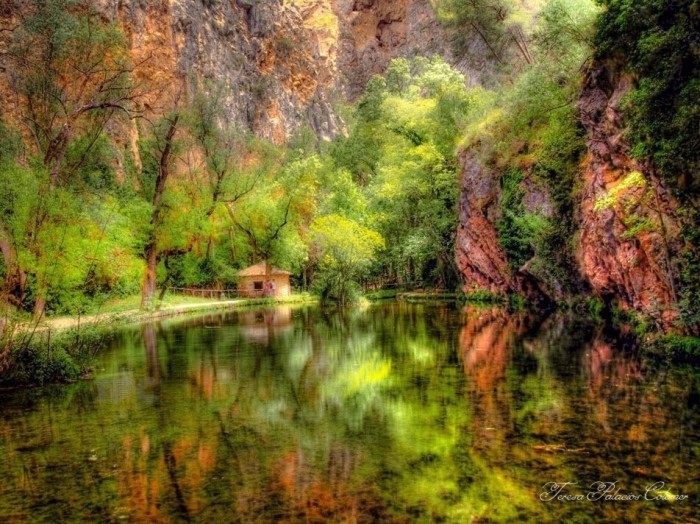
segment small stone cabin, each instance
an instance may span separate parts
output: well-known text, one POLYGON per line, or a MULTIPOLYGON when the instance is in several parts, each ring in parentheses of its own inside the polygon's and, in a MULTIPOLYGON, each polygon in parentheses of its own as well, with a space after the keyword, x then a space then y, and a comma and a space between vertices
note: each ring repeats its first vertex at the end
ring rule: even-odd
POLYGON ((249 267, 239 272, 238 294, 242 297, 256 298, 270 296, 288 296, 291 294, 290 277, 291 273, 273 266, 272 266, 265 261, 249 267))

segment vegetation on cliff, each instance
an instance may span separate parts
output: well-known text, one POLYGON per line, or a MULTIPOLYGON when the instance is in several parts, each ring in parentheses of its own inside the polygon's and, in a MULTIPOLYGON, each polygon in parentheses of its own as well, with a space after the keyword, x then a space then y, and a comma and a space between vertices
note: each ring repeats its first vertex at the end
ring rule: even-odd
POLYGON ((691 0, 673 2, 614 0, 600 0, 605 9, 598 20, 595 41, 597 54, 600 59, 619 63, 636 77, 635 88, 625 100, 625 115, 629 123, 626 136, 633 146, 632 153, 638 159, 649 162, 656 168, 681 205, 678 214, 683 224, 680 234, 683 242, 677 252, 673 254, 679 287, 679 308, 683 324, 695 332, 700 333, 700 231, 700 146, 700 59, 697 36, 700 32, 700 6, 691 0))

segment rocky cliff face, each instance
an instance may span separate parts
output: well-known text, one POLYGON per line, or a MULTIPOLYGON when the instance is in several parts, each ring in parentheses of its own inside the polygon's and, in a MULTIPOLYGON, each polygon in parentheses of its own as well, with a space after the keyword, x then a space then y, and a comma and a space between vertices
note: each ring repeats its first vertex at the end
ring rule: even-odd
MULTIPOLYGON (((145 98, 149 106, 172 98, 184 81, 191 90, 193 85, 219 85, 225 95, 226 118, 280 145, 302 126, 309 126, 319 138, 329 140, 343 132, 345 126, 332 106, 335 99, 356 100, 373 74, 382 74, 392 58, 439 55, 450 58, 448 38, 439 25, 430 0, 93 0, 93 4, 106 19, 117 23, 125 33, 136 67, 135 80, 149 84, 153 96, 145 98)), ((9 1, 0 8, 0 22, 16 19, 23 9, 21 2, 9 1)), ((469 63, 459 67, 470 74, 469 63)), ((478 76, 469 74, 472 84, 478 76)))
POLYGON ((437 22, 436 15, 428 0, 334 0, 339 22, 339 31, 338 62, 342 75, 341 79, 342 89, 346 97, 353 100, 361 95, 369 79, 375 74, 381 74, 386 68, 391 60, 396 57, 429 56, 436 54, 447 57, 450 53, 446 35, 437 22))
MULTIPOLYGON (((501 201, 502 193, 500 185, 501 174, 498 170, 485 166, 473 152, 465 150, 459 156, 462 172, 459 208, 459 219, 455 245, 456 262, 464 280, 464 291, 469 292, 484 290, 499 294, 514 291, 523 293, 537 301, 563 298, 557 283, 547 282, 538 276, 536 271, 537 259, 533 258, 515 271, 510 267, 506 254, 500 246, 496 223, 501 217, 501 201)), ((549 218, 554 215, 551 199, 544 185, 526 175, 518 187, 522 192, 522 203, 526 211, 549 218)))
POLYGON ((496 293, 502 293, 512 290, 514 286, 513 278, 505 256, 498 243, 498 235, 494 224, 500 216, 499 200, 501 195, 498 172, 486 167, 469 151, 463 151, 460 155, 460 162, 462 166, 462 175, 459 208, 459 221, 455 244, 457 266, 460 270, 465 281, 464 289, 468 292, 483 289, 496 293))
MULTIPOLYGON (((337 37, 332 27, 318 27, 309 21, 314 15, 291 3, 284 3, 280 0, 238 0, 228 1, 206 0, 98 0, 98 7, 105 17, 118 22, 124 31, 135 62, 140 65, 136 71, 136 78, 156 86, 166 85, 172 91, 185 80, 189 86, 211 84, 221 86, 228 118, 258 135, 279 144, 285 142, 296 129, 307 124, 320 138, 331 139, 342 130, 342 123, 331 107, 332 92, 335 86, 335 44, 337 37)), ((326 4, 320 1, 315 3, 322 7, 326 4)))
MULTIPOLYGON (((622 308, 642 311, 663 326, 669 326, 677 316, 674 276, 678 271, 672 265, 673 253, 678 251, 679 222, 675 212, 678 206, 650 167, 633 159, 623 136, 625 129, 620 107, 622 99, 632 86, 632 78, 622 73, 618 64, 596 64, 588 74, 580 96, 579 107, 581 121, 587 132, 588 153, 579 173, 579 206, 576 211, 579 233, 576 252, 580 273, 595 295, 622 308)), ((494 292, 520 291, 530 295, 561 299, 563 295, 556 282, 549 281, 531 269, 537 265, 534 259, 514 271, 509 269, 508 260, 501 248, 495 225, 500 216, 500 173, 482 165, 473 152, 462 152, 460 159, 463 167, 459 222, 456 243, 456 260, 465 281, 465 290, 484 289, 494 292)), ((551 204, 545 190, 529 183, 527 176, 521 185, 526 210, 552 217, 551 204)))
POLYGON ((322 139, 332 139, 343 131, 343 124, 331 105, 337 95, 352 101, 358 97, 371 76, 383 72, 392 58, 399 56, 446 54, 448 46, 437 24, 435 14, 428 0, 149 0, 97 0, 99 8, 107 19, 118 21, 125 33, 136 64, 146 60, 137 73, 143 79, 175 87, 183 78, 188 84, 210 81, 223 86, 229 119, 278 144, 284 143, 300 127, 307 125, 322 139))
POLYGON ((656 317, 661 324, 668 325, 677 315, 674 306, 676 300, 670 255, 675 245, 679 226, 674 213, 678 206, 650 167, 631 158, 629 148, 623 137, 624 125, 620 108, 621 100, 632 86, 632 79, 623 73, 615 63, 596 64, 588 74, 579 102, 581 120, 588 133, 588 156, 583 167, 580 236, 578 254, 581 270, 597 295, 617 301, 624 308, 634 308, 656 317))

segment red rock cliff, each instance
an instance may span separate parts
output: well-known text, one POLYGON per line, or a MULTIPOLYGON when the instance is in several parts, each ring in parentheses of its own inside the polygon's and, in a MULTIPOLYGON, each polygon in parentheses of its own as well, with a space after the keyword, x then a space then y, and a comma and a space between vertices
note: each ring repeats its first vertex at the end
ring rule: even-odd
POLYGON ((624 124, 620 108, 621 101, 632 86, 632 79, 620 71, 616 64, 596 64, 588 73, 581 93, 579 105, 582 122, 588 133, 588 155, 582 169, 582 185, 580 237, 578 244, 578 257, 582 274, 589 281, 594 293, 603 298, 612 300, 625 309, 633 308, 657 318, 661 324, 668 325, 677 315, 675 308, 676 300, 670 254, 677 237, 678 223, 674 213, 678 206, 650 167, 631 158, 628 144, 624 140, 624 124))

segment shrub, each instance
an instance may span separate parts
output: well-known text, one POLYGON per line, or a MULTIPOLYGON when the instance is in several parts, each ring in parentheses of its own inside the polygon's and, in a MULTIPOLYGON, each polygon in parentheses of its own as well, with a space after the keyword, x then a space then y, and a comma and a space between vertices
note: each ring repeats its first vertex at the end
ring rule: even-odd
POLYGON ((0 374, 0 385, 11 386, 29 385, 38 386, 59 382, 72 382, 89 373, 96 353, 104 344, 104 338, 95 327, 69 330, 52 337, 49 332, 24 337, 20 336, 10 342, 10 350, 0 374))
POLYGON ((655 338, 645 346, 646 354, 656 360, 663 360, 673 363, 683 363, 700 364, 700 338, 689 336, 682 336, 675 334, 668 334, 655 338))

